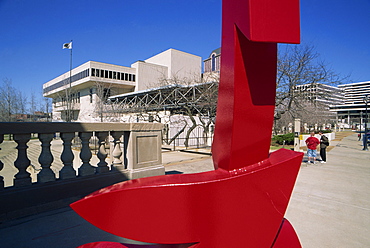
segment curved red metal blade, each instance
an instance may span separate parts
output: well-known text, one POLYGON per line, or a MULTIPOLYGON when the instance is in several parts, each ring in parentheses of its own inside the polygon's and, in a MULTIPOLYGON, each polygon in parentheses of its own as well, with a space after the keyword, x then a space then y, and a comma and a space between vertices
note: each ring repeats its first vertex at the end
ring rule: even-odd
POLYGON ((270 247, 274 240, 285 212, 292 191, 302 158, 302 154, 283 149, 271 154, 270 158, 253 165, 234 170, 229 172, 221 169, 204 173, 185 175, 172 175, 132 180, 114 185, 101 190, 71 205, 76 212, 92 224, 108 232, 123 237, 150 243, 170 244, 199 243, 199 247, 211 248, 226 247, 245 247, 249 245, 257 247, 270 247))

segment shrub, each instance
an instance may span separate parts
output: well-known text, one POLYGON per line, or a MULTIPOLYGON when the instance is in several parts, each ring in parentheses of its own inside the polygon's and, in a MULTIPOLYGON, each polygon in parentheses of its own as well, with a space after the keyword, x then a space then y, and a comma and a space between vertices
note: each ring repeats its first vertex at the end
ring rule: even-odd
POLYGON ((284 144, 284 140, 285 140, 285 145, 293 145, 294 143, 294 133, 287 133, 289 134, 279 135, 275 135, 272 140, 277 143, 277 144, 282 145, 284 144))

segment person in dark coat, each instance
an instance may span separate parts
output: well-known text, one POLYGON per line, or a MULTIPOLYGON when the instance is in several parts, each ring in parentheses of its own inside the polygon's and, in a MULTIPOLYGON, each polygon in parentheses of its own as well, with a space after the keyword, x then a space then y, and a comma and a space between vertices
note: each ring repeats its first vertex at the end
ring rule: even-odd
POLYGON ((324 136, 322 131, 319 131, 319 135, 321 136, 320 141, 320 155, 322 160, 321 163, 326 163, 326 149, 328 145, 329 147, 329 142, 328 138, 325 135, 324 136))

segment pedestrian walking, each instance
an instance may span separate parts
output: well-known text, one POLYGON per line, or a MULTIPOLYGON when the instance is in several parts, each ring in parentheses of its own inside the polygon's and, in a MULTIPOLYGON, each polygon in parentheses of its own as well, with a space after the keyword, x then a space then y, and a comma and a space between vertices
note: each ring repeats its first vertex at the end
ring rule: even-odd
POLYGON ((320 143, 319 139, 313 136, 315 136, 315 132, 311 132, 310 135, 310 137, 305 140, 306 146, 307 144, 307 150, 308 162, 309 164, 312 157, 312 163, 316 164, 317 148, 317 147, 320 143))
POLYGON ((329 147, 329 139, 324 135, 322 131, 319 131, 319 135, 321 136, 320 141, 320 156, 322 161, 320 162, 322 163, 326 163, 326 149, 328 145, 329 147))

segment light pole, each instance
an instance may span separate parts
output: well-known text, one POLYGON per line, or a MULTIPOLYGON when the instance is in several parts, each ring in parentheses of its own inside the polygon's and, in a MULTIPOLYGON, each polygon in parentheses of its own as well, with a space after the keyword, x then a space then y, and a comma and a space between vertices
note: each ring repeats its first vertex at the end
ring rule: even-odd
POLYGON ((364 123, 365 127, 365 132, 363 138, 363 150, 368 150, 367 141, 368 143, 368 138, 367 136, 368 130, 367 126, 368 122, 368 118, 367 107, 369 100, 369 95, 365 95, 364 99, 365 105, 365 119, 364 123))

